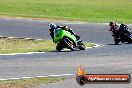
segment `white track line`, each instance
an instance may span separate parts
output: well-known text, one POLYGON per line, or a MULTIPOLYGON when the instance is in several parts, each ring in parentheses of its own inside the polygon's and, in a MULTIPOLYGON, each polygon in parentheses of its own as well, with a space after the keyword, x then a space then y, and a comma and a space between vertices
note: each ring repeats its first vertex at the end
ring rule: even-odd
MULTIPOLYGON (((28 38, 24 38, 12 37, 8 37, 6 38, 13 39, 21 39, 32 40, 42 40, 44 39, 40 39, 28 38)), ((1 35, 0 37, 2 37, 1 35)))
POLYGON ((36 78, 40 78, 53 77, 66 77, 70 76, 68 77, 75 76, 75 74, 61 74, 59 75, 54 75, 42 76, 35 76, 33 77, 29 76, 31 77, 26 77, 14 78, 2 79, 0 79, 0 81, 15 80, 26 79, 36 78))
POLYGON ((20 80, 21 78, 24 79, 30 79, 34 77, 21 77, 20 80))
POLYGON ((75 74, 61 74, 61 76, 75 76, 75 74))
POLYGON ((104 46, 101 44, 95 44, 95 46, 91 47, 86 47, 86 49, 92 48, 96 48, 104 46))
POLYGON ((20 78, 9 78, 9 80, 18 80, 22 78, 20 78))
POLYGON ((51 77, 61 77, 61 75, 48 75, 51 77))
POLYGON ((10 79, 0 79, 0 81, 5 81, 10 79))
POLYGON ((13 39, 17 37, 8 37, 9 39, 13 39))
POLYGON ((44 78, 49 76, 36 76, 36 78, 44 78))
POLYGON ((94 44, 96 45, 92 47, 95 48, 96 48, 104 46, 105 45, 99 44, 94 44))
POLYGON ((18 53, 6 54, 0 54, 0 56, 4 56, 9 55, 9 56, 18 55, 24 55, 37 54, 42 54, 47 52, 29 52, 27 53, 18 53))

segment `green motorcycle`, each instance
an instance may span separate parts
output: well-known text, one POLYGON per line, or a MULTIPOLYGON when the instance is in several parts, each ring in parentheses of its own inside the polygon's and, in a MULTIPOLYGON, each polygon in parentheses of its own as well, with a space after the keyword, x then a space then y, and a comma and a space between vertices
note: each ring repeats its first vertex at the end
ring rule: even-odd
POLYGON ((59 28, 55 30, 54 31, 54 42, 57 44, 56 49, 56 50, 60 52, 63 48, 66 48, 72 50, 70 51, 81 50, 85 50, 86 47, 85 46, 82 42, 82 41, 77 40, 77 38, 69 32, 64 30, 60 28, 59 28))

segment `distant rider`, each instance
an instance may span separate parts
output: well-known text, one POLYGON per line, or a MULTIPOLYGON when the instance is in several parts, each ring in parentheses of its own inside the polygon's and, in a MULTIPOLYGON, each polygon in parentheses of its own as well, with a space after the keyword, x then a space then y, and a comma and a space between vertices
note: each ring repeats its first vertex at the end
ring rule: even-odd
POLYGON ((118 30, 119 32, 119 27, 116 22, 110 22, 109 24, 110 28, 109 31, 112 31, 113 34, 112 35, 113 37, 118 30))
POLYGON ((60 28, 69 32, 77 38, 78 41, 80 38, 80 36, 79 36, 72 31, 72 29, 67 26, 57 26, 56 24, 52 23, 50 24, 49 25, 50 29, 49 29, 51 37, 53 40, 54 43, 54 30, 58 30, 56 29, 60 28))

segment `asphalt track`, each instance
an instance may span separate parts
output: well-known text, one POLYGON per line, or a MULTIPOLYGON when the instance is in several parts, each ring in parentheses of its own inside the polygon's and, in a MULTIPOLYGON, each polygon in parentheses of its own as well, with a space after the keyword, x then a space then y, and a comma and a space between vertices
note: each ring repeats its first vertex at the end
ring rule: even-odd
MULTIPOLYGON (((57 52, 55 51, 37 54, 25 55, 16 55, 12 56, 8 55, 0 55, 0 79, 11 78, 29 76, 47 75, 64 74, 76 74, 77 66, 81 65, 85 68, 87 73, 115 73, 119 74, 123 73, 132 74, 132 54, 131 56, 132 49, 132 45, 130 44, 126 44, 114 45, 113 39, 110 32, 108 31, 109 27, 108 24, 96 24, 90 23, 72 22, 68 22, 56 21, 55 23, 59 25, 67 25, 73 29, 76 33, 80 35, 83 40, 83 41, 87 41, 92 42, 103 45, 103 47, 88 49, 84 51, 66 52, 57 52)), ((52 21, 38 20, 16 19, 0 18, 0 36, 24 37, 27 38, 27 37, 31 38, 42 39, 51 39, 49 35, 48 28, 48 24, 52 21)), ((76 83, 75 79, 67 79, 65 81, 49 85, 41 85, 36 88, 79 88, 80 86, 76 83)), ((85 85, 84 88, 115 88, 119 87, 120 88, 131 88, 132 84, 131 83, 129 84, 95 84, 85 85)), ((129 25, 129 28, 132 29, 132 25, 129 25)))

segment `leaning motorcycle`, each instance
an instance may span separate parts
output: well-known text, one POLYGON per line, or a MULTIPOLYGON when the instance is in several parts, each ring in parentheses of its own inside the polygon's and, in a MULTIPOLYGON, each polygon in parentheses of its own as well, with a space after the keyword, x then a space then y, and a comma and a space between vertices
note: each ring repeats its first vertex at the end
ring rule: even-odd
POLYGON ((131 42, 132 44, 132 34, 128 31, 128 27, 126 25, 122 24, 121 23, 119 30, 114 33, 113 38, 114 36, 115 45, 116 45, 120 42, 124 43, 125 42, 130 44, 131 42))
POLYGON ((57 44, 56 49, 56 50, 60 52, 63 48, 66 48, 71 50, 72 51, 79 50, 77 49, 81 50, 85 50, 86 47, 85 46, 82 42, 81 40, 77 40, 77 38, 69 32, 60 28, 59 28, 55 30, 54 31, 54 42, 57 44))

